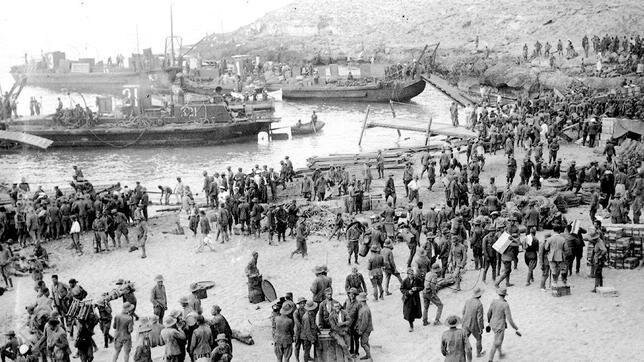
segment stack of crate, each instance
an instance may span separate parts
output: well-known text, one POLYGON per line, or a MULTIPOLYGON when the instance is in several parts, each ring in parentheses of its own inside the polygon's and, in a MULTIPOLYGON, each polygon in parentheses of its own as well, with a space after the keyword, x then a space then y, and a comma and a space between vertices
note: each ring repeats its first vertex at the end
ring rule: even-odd
POLYGON ((608 262, 610 266, 619 269, 625 269, 625 259, 630 257, 630 253, 631 237, 622 237, 616 240, 615 240, 608 245, 608 262))
MULTIPOLYGON (((644 225, 634 224, 620 224, 619 227, 615 226, 609 226, 606 231, 605 240, 608 250, 608 265, 618 269, 633 269, 638 266, 643 255, 644 231, 644 225)), ((588 254, 591 254, 593 248, 588 248, 588 254)))

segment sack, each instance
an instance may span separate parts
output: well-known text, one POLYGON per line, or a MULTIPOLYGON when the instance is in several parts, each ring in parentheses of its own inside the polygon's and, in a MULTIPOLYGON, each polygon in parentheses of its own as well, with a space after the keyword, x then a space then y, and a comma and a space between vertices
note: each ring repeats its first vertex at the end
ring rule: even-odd
POLYGON ((361 257, 365 257, 367 254, 370 248, 370 242, 362 242, 360 245, 359 254, 361 257))
POLYGON ((86 298, 88 294, 86 290, 80 286, 78 286, 77 298, 80 300, 82 300, 86 298))

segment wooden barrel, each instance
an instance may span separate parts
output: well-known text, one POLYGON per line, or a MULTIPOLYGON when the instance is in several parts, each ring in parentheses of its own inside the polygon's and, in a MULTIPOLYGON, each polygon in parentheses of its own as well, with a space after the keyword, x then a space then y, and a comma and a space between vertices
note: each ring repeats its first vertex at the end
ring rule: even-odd
POLYGON ((364 194, 362 203, 363 211, 367 211, 371 210, 371 199, 369 195, 365 195, 364 194))
POLYGON ((316 345, 315 357, 314 362, 343 362, 348 361, 348 356, 345 356, 343 350, 337 343, 335 339, 329 335, 329 330, 322 329, 318 338, 318 342, 316 345))

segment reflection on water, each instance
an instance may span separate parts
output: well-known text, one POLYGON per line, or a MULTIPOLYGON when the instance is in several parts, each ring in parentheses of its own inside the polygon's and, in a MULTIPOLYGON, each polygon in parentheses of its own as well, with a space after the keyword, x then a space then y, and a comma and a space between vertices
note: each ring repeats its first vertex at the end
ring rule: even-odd
MULTIPOLYGON (((174 185, 176 176, 182 176, 185 182, 195 190, 201 189, 201 173, 206 169, 209 173, 224 171, 228 165, 248 170, 256 164, 279 167, 279 161, 289 154, 296 168, 306 166, 305 158, 315 155, 326 155, 332 153, 351 153, 376 150, 380 148, 421 145, 424 141, 424 134, 403 131, 400 140, 395 130, 375 128, 366 130, 361 149, 357 144, 367 105, 363 103, 337 103, 331 104, 307 102, 276 102, 276 116, 282 118, 281 122, 274 124, 273 128, 293 125, 300 119, 307 123, 314 109, 326 126, 319 134, 263 144, 255 142, 217 146, 176 148, 133 148, 119 149, 105 148, 74 150, 29 151, 17 154, 0 155, 0 182, 18 182, 22 176, 34 186, 40 185, 49 190, 55 185, 66 185, 71 179, 72 164, 81 167, 86 177, 95 184, 106 184, 119 181, 129 184, 139 181, 149 188, 156 188, 156 184, 174 185)), ((432 115, 434 124, 449 124, 449 99, 428 86, 425 91, 410 104, 395 104, 396 121, 415 120, 428 120, 432 115)), ((56 96, 43 90, 27 88, 21 98, 27 104, 31 95, 43 96, 44 113, 52 111, 56 103, 56 96)), ((392 121, 393 117, 390 104, 372 104, 369 119, 392 121)), ((462 110, 459 115, 462 121, 465 117, 462 110)))

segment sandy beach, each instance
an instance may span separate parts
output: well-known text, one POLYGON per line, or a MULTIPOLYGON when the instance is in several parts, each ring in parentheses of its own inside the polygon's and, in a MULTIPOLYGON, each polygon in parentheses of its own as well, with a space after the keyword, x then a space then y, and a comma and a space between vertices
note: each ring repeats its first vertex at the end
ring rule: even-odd
MULTIPOLYGON (((296 247, 293 238, 279 245, 269 246, 266 233, 259 239, 234 235, 229 243, 216 245, 216 251, 194 252, 197 239, 191 235, 181 236, 161 233, 173 229, 178 213, 168 213, 150 221, 151 233, 148 243, 148 259, 140 259, 138 252, 129 253, 125 248, 107 253, 95 254, 91 252, 89 233, 84 238, 86 254, 80 257, 67 250, 67 240, 45 244, 56 267, 46 272, 45 279, 48 283, 51 274, 57 273, 64 282, 74 277, 87 289, 91 298, 111 289, 116 279, 121 278, 134 282, 139 303, 137 310, 139 316, 153 315, 149 296, 155 274, 164 274, 170 310, 179 309, 178 298, 188 294, 189 283, 212 279, 216 284, 202 303, 205 312, 209 313, 211 306, 217 303, 233 328, 252 334, 256 345, 248 346, 233 340, 235 361, 274 361, 271 336, 270 305, 267 301, 253 306, 248 301, 244 269, 254 249, 259 252, 258 270, 275 286, 278 296, 290 291, 296 296, 310 297, 309 287, 314 277, 312 270, 315 265, 327 264, 334 283, 335 299, 345 301, 344 280, 350 269, 346 262, 346 241, 327 241, 327 235, 314 235, 309 238, 309 257, 304 259, 299 256, 289 259, 290 252, 296 247)), ((525 288, 526 267, 521 253, 519 257, 519 268, 512 273, 513 287, 509 288, 508 297, 514 319, 523 334, 522 338, 507 332, 504 347, 507 361, 632 361, 640 359, 643 354, 644 316, 644 290, 641 282, 644 272, 641 268, 633 270, 605 269, 605 285, 615 287, 619 292, 619 297, 607 297, 591 293, 594 281, 586 276, 589 268, 583 264, 581 273, 570 278, 572 296, 558 298, 540 290, 537 283, 525 288)), ((415 332, 409 333, 402 317, 402 303, 398 280, 392 280, 392 295, 379 302, 369 301, 373 316, 375 329, 371 338, 374 361, 438 361, 443 359, 440 353, 440 337, 446 326, 423 326, 418 320, 415 332)), ((33 282, 30 277, 14 278, 16 288, 0 296, 0 324, 3 330, 11 328, 19 329, 24 317, 24 306, 34 301, 33 282)), ((446 288, 438 293, 444 304, 443 319, 452 314, 460 315, 465 301, 471 297, 471 289, 478 285, 486 289, 482 299, 485 310, 496 296, 492 282, 483 285, 470 257, 460 293, 446 288)), ((487 157, 480 183, 487 185, 490 176, 496 176, 499 188, 503 185, 506 156, 501 152, 487 157)), ((584 164, 593 159, 602 159, 600 155, 574 145, 565 145, 559 153, 566 163, 575 160, 584 164)), ((421 200, 427 204, 444 202, 444 192, 441 186, 428 193, 425 178, 421 185, 421 200)), ((570 208, 565 215, 569 221, 580 220, 583 227, 589 227, 588 207, 570 208)), ((403 272, 409 249, 403 244, 395 244, 394 253, 399 271, 403 272)), ((113 351, 111 347, 95 353, 95 361, 110 361, 113 351)), ((489 351, 493 336, 486 333, 483 338, 484 349, 489 351)), ((375 180, 372 186, 376 194, 382 190, 383 180, 375 180)), ((163 350, 162 346, 153 350, 154 360, 160 360, 163 350)), ((121 300, 111 302, 115 315, 121 308, 121 300)), ((366 276, 366 260, 360 259, 360 271, 366 276)), ((395 170, 396 182, 401 187, 400 171, 395 170)), ((537 267, 534 279, 541 280, 540 271, 537 267)), ((95 341, 102 340, 97 327, 95 341)), ((430 319, 436 308, 430 307, 430 319)), ((517 159, 522 159, 523 154, 520 150, 517 159)), ((543 241, 543 232, 539 232, 539 239, 543 241)))

